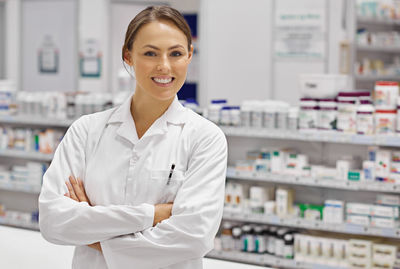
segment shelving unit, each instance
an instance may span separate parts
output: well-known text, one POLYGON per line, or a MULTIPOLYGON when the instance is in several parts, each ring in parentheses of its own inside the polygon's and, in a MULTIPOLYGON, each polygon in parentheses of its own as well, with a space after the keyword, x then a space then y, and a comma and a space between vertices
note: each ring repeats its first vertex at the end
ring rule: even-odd
POLYGON ((285 175, 262 172, 236 171, 234 167, 229 167, 227 170, 227 178, 230 179, 245 180, 255 182, 267 182, 283 184, 294 185, 298 185, 314 187, 327 188, 340 189, 354 191, 368 191, 373 192, 396 193, 400 193, 400 185, 395 184, 391 183, 379 182, 356 182, 325 179, 320 179, 309 177, 298 177, 290 175, 285 175))
POLYGON ((19 150, 8 149, 6 150, 0 150, 0 157, 4 157, 21 159, 25 159, 38 161, 51 162, 51 159, 52 161, 54 155, 52 154, 48 154, 37 152, 30 152, 19 150))
POLYGON ((68 128, 75 120, 64 119, 50 118, 46 118, 30 117, 25 115, 23 116, 6 116, 2 115, 4 116, 0 116, 0 123, 3 124, 27 125, 32 126, 38 126, 57 127, 68 128))
POLYGON ((238 137, 257 138, 288 140, 307 141, 318 142, 341 143, 360 145, 368 145, 385 146, 400 147, 400 135, 366 135, 348 134, 335 131, 300 131, 296 132, 290 131, 282 131, 263 129, 249 128, 220 126, 226 136, 238 137))
POLYGON ((378 18, 370 17, 357 17, 357 20, 358 24, 378 25, 390 26, 393 25, 399 25, 400 27, 400 20, 395 20, 378 18))
POLYGON ((355 75, 355 77, 357 81, 361 81, 374 82, 379 80, 392 81, 398 80, 400 79, 400 75, 355 75))
POLYGON ((10 182, 1 182, 0 180, 0 190, 4 190, 18 192, 22 192, 34 194, 39 194, 41 189, 41 186, 35 186, 27 184, 14 183, 10 182))
POLYGON ((367 46, 357 45, 357 49, 360 51, 375 52, 393 53, 400 53, 400 48, 398 47, 392 46, 394 47, 386 46, 367 46))
MULTIPOLYGON (((400 30, 400 20, 396 20, 376 17, 366 17, 354 16, 354 27, 353 31, 354 37, 354 45, 352 49, 353 56, 352 65, 353 68, 356 61, 361 61, 367 55, 372 54, 366 58, 375 59, 382 59, 385 63, 393 61, 391 59, 394 55, 400 54, 400 48, 397 46, 393 46, 389 47, 383 46, 361 45, 357 43, 356 31, 360 28, 366 28, 372 32, 381 31, 396 31, 400 30)), ((353 81, 353 87, 360 89, 368 89, 373 90, 374 82, 379 80, 400 81, 400 75, 367 76, 357 75, 354 70, 352 67, 353 81)), ((356 8, 356 1, 352 1, 351 5, 353 5, 354 13, 355 15, 357 13, 356 8)))
POLYGON ((3 217, 0 217, 0 225, 3 225, 15 227, 27 229, 38 231, 39 231, 39 225, 36 223, 27 223, 19 221, 13 221, 3 217))
MULTIPOLYGON (((74 120, 70 120, 43 118, 24 116, 6 116, 2 115, 0 118, 0 125, 13 126, 29 126, 33 128, 49 128, 47 127, 62 129, 67 129, 72 124, 74 120)), ((17 195, 22 194, 33 194, 30 196, 20 196, 27 200, 20 204, 27 203, 27 202, 31 203, 31 199, 37 200, 37 196, 40 194, 41 186, 7 181, 7 182, 0 180, 0 191, 7 192, 13 192, 17 195)), ((3 150, 0 150, 0 158, 6 158, 16 160, 37 161, 50 163, 55 155, 53 154, 46 154, 39 152, 29 152, 21 150, 11 149, 7 149, 3 150)), ((0 217, 0 225, 5 225, 39 231, 38 223, 30 223, 9 219, 4 217, 0 217)), ((19 209, 22 211, 26 211, 26 209, 19 209)))
POLYGON ((238 262, 251 264, 263 266, 270 266, 282 268, 290 268, 313 269, 346 269, 341 267, 316 264, 295 261, 295 260, 286 259, 267 254, 260 254, 248 253, 232 251, 219 251, 213 250, 207 254, 206 258, 213 258, 218 259, 238 262))
POLYGON ((382 237, 396 239, 400 239, 400 229, 394 229, 373 227, 369 227, 345 223, 341 224, 324 223, 323 221, 311 221, 299 218, 280 218, 279 216, 273 215, 256 214, 237 212, 227 212, 226 209, 222 218, 226 220, 239 222, 263 224, 296 228, 330 232, 334 233, 351 234, 382 237))

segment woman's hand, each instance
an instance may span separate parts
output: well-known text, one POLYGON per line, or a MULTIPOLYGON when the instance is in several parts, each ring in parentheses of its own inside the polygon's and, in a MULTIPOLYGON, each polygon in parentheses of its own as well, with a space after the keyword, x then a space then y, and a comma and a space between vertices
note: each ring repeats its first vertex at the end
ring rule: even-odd
POLYGON ((173 204, 171 203, 167 203, 169 204, 157 204, 153 207, 155 208, 154 212, 154 216, 153 227, 157 225, 156 224, 164 220, 169 218, 171 215, 172 208, 173 204))
POLYGON ((69 192, 63 195, 70 198, 78 202, 87 202, 90 206, 91 204, 89 198, 87 197, 83 182, 81 179, 75 179, 74 176, 69 176, 69 181, 65 181, 69 192))
MULTIPOLYGON (((76 179, 72 176, 69 177, 69 183, 67 180, 66 183, 69 192, 63 195, 70 198, 78 202, 87 202, 91 207, 91 204, 89 198, 87 197, 83 182, 80 178, 76 179)), ((99 251, 102 252, 101 244, 98 242, 87 246, 89 247, 99 251)))

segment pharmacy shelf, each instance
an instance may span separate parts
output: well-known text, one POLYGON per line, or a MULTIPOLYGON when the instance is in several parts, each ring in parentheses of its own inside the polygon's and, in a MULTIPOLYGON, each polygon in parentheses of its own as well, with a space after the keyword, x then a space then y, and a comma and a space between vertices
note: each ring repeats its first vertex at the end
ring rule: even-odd
POLYGON ((358 17, 357 19, 357 23, 360 24, 370 24, 374 25, 391 26, 400 26, 400 20, 387 19, 370 17, 358 17))
POLYGON ((226 178, 230 179, 247 180, 252 181, 267 182, 283 184, 307 186, 324 188, 337 189, 342 189, 352 191, 369 191, 373 192, 396 193, 400 193, 400 185, 395 184, 391 183, 381 182, 362 182, 344 180, 320 179, 309 177, 298 177, 291 175, 285 175, 262 172, 240 171, 236 171, 234 167, 228 167, 227 172, 226 178))
POLYGON ((355 79, 358 81, 369 81, 373 82, 382 80, 389 81, 400 81, 400 75, 355 75, 355 79))
POLYGON ((11 220, 4 217, 0 217, 0 225, 10 226, 14 227, 27 229, 37 231, 39 231, 39 224, 37 223, 29 223, 23 222, 16 220, 11 220))
POLYGON ((322 221, 312 221, 300 218, 284 218, 274 215, 269 215, 238 212, 233 212, 229 209, 225 208, 223 216, 223 219, 232 221, 273 225, 304 229, 346 234, 353 234, 389 238, 400 239, 400 229, 390 228, 386 228, 370 227, 346 223, 339 224, 325 223, 322 221))
POLYGON ((377 52, 394 53, 400 53, 400 47, 396 46, 382 46, 364 45, 357 45, 357 49, 360 51, 371 52, 377 52))
POLYGON ((48 162, 52 161, 54 155, 52 154, 46 154, 38 152, 29 152, 20 150, 16 150, 9 149, 5 150, 0 150, 0 157, 4 157, 22 159, 27 159, 31 160, 48 162))
POLYGON ((285 131, 271 130, 259 128, 229 127, 224 126, 219 127, 222 129, 226 136, 237 137, 265 138, 272 139, 292 140, 316 142, 321 142, 342 143, 364 145, 374 145, 385 146, 400 147, 400 135, 392 134, 394 135, 362 135, 342 133, 337 131, 296 131, 285 131))
POLYGON ((211 258, 224 260, 251 264, 263 266, 270 266, 280 268, 290 268, 313 269, 345 269, 337 266, 330 266, 300 262, 293 260, 276 257, 277 256, 266 254, 261 254, 249 253, 234 251, 221 251, 213 250, 206 255, 207 258, 211 258))
POLYGON ((35 126, 56 127, 61 127, 66 128, 70 126, 74 121, 74 120, 63 119, 51 118, 44 118, 25 116, 11 116, 3 115, 5 116, 0 116, 0 123, 24 125, 29 126, 35 126))
POLYGON ((39 194, 41 190, 41 186, 37 186, 25 184, 9 182, 4 182, 0 181, 0 190, 4 190, 18 192, 22 192, 34 194, 39 194))

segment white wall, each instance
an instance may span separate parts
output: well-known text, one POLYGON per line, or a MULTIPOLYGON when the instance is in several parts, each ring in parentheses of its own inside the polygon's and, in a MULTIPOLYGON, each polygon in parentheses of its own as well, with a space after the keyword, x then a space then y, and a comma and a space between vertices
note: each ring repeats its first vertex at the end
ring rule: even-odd
POLYGON ((77 12, 76 0, 63 0, 49 1, 45 0, 35 1, 24 0, 22 3, 22 57, 23 61, 22 70, 22 90, 27 91, 72 91, 76 89, 77 73, 76 71, 77 63, 76 59, 77 51, 76 45, 77 41, 77 12), (40 58, 40 51, 45 51, 46 49, 50 51, 46 57, 42 57, 44 63, 46 58, 53 58, 55 63, 46 68, 53 69, 54 64, 55 72, 49 73, 41 71, 39 67, 42 61, 40 58))
POLYGON ((5 49, 6 53, 5 66, 5 78, 15 81, 17 89, 20 89, 21 81, 20 82, 21 74, 21 57, 20 53, 21 45, 21 0, 6 0, 5 4, 6 20, 6 42, 5 49))
POLYGON ((267 0, 263 1, 225 0, 217 1, 205 0, 200 3, 200 45, 201 49, 200 60, 200 101, 202 105, 207 105, 211 99, 226 97, 231 104, 240 103, 242 99, 262 99, 269 98, 283 100, 296 105, 300 97, 297 76, 301 73, 339 73, 339 43, 344 37, 344 32, 341 28, 343 0, 267 0), (325 1, 327 5, 326 24, 326 50, 324 59, 316 60, 277 60, 272 56, 273 34, 274 25, 273 12, 278 8, 291 10, 302 9, 309 7, 314 7, 324 8, 325 1))
POLYGON ((240 104, 242 99, 260 98, 264 99, 270 97, 271 79, 271 29, 270 24, 272 13, 272 0, 255 0, 251 1, 237 0, 202 0, 200 4, 199 32, 200 52, 200 70, 199 99, 202 106, 207 105, 211 99, 220 98, 227 98, 230 104, 240 104))
POLYGON ((0 1, 0 79, 4 78, 5 74, 4 67, 5 69, 5 53, 4 55, 5 47, 5 3, 0 1))
POLYGON ((109 14, 110 4, 109 0, 79 0, 79 18, 78 22, 79 28, 79 49, 81 52, 84 40, 93 39, 98 40, 99 49, 103 54, 101 66, 102 64, 101 74, 99 78, 82 78, 79 74, 78 89, 82 91, 109 91, 110 87, 109 74, 110 70, 109 63, 110 65, 109 52, 109 26, 110 28, 109 19, 109 14))

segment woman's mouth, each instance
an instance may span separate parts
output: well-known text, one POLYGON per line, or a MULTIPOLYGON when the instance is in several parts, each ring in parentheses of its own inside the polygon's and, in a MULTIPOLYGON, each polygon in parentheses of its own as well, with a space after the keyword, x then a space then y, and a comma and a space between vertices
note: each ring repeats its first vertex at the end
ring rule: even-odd
POLYGON ((152 80, 158 85, 164 87, 171 85, 175 78, 173 77, 152 77, 152 80))

